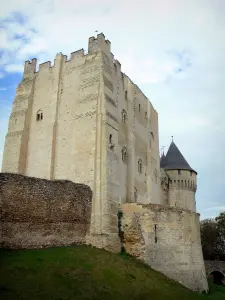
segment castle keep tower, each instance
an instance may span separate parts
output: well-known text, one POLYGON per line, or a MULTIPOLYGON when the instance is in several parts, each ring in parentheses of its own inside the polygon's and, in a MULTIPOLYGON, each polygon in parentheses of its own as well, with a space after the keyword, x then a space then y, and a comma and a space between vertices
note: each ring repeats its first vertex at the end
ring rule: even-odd
POLYGON ((172 142, 165 157, 165 155, 163 154, 160 161, 160 168, 164 169, 169 178, 168 204, 171 206, 180 208, 194 212, 196 212, 196 207, 195 194, 197 186, 196 184, 197 176, 197 172, 192 169, 187 162, 173 141, 172 142))
POLYGON ((120 204, 128 202, 159 203, 160 199, 158 128, 158 114, 148 99, 131 79, 122 72, 120 63, 116 60, 111 52, 111 43, 105 38, 104 34, 98 34, 97 37, 90 37, 88 43, 88 54, 84 53, 83 49, 71 53, 70 59, 60 53, 55 56, 54 64, 47 62, 40 64, 38 68, 36 59, 25 62, 23 78, 17 89, 10 117, 3 158, 2 172, 17 173, 28 176, 47 179, 65 179, 86 184, 91 187, 93 194, 92 221, 91 231, 92 237, 97 235, 96 242, 92 239, 91 243, 101 247, 117 248, 114 242, 118 240, 117 213, 120 204))

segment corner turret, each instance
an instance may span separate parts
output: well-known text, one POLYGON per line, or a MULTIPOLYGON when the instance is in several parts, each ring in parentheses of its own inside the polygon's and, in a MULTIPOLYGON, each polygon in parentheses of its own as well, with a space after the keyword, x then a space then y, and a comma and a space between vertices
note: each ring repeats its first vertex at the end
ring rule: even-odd
POLYGON ((28 61, 26 61, 24 65, 24 72, 23 77, 26 78, 31 76, 35 74, 36 70, 37 60, 38 59, 34 58, 30 61, 32 62, 28 61))
POLYGON ((111 45, 110 41, 105 39, 105 37, 103 33, 101 33, 97 35, 97 38, 93 37, 91 37, 89 38, 88 47, 88 53, 91 54, 95 53, 96 52, 101 51, 105 53, 106 55, 110 56, 111 52, 111 45))
POLYGON ((197 187, 196 183, 197 179, 197 172, 193 169, 192 169, 183 156, 178 148, 172 140, 166 156, 161 156, 160 167, 163 168, 169 177, 168 205, 178 207, 185 209, 196 212, 196 207, 195 194, 197 187))

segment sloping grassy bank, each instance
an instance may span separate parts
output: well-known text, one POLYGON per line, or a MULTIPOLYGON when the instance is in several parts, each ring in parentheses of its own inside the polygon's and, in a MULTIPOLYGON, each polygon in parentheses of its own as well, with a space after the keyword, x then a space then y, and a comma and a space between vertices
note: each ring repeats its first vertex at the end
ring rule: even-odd
MULTIPOLYGON (((199 295, 190 291, 181 285, 171 280, 142 263, 130 257, 113 254, 106 251, 86 246, 54 248, 36 250, 6 250, 0 249, 0 299, 27 299, 31 300, 40 299, 55 299, 59 300, 74 299, 80 300, 89 299, 100 299, 111 300, 122 299, 126 300, 137 299, 143 300, 147 299, 166 300, 182 300, 214 299, 213 294, 205 296, 199 295)), ((221 298, 215 298, 217 300, 221 298)))

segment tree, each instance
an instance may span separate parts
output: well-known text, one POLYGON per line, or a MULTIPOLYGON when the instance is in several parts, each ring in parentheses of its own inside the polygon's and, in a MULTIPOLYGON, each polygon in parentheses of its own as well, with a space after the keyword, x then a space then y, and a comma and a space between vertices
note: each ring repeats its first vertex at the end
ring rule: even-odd
POLYGON ((218 235, 217 225, 214 219, 206 219, 202 221, 200 225, 201 235, 201 239, 203 254, 203 256, 205 260, 216 260, 218 255, 217 251, 217 247, 218 235))
POLYGON ((215 218, 216 222, 217 222, 218 232, 218 238, 217 245, 220 256, 220 260, 225 260, 225 212, 221 212, 219 216, 215 218))
POLYGON ((214 219, 206 219, 202 221, 201 222, 200 226, 201 234, 201 238, 203 254, 205 260, 221 260, 225 261, 225 212, 224 212, 214 219))

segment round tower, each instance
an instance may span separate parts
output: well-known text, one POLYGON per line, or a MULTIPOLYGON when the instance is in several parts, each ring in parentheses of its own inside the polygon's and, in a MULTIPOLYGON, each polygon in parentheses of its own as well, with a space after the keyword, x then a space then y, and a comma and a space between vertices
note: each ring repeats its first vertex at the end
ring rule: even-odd
POLYGON ((170 146, 166 155, 161 163, 161 168, 163 168, 169 177, 168 203, 171 206, 177 207, 195 212, 196 212, 196 206, 195 195, 197 187, 197 172, 191 168, 173 141, 172 141, 170 146))

